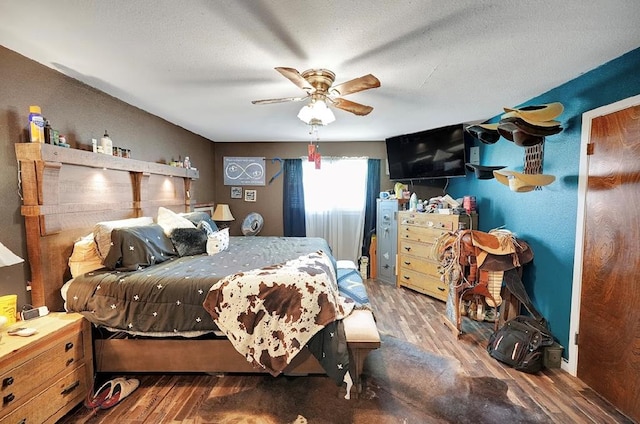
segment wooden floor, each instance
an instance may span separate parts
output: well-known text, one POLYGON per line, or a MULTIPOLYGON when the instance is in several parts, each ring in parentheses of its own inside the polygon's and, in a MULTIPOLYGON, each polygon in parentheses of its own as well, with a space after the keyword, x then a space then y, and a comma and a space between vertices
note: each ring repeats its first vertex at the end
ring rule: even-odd
MULTIPOLYGON (((488 356, 485 347, 489 336, 493 330, 493 325, 463 318, 463 328, 464 334, 458 339, 453 336, 451 330, 443 324, 444 303, 404 288, 398 289, 393 285, 369 279, 366 283, 380 332, 404 339, 439 355, 455 357, 460 361, 465 372, 470 376, 492 376, 505 381, 509 387, 509 396, 512 401, 525 407, 539 406, 549 417, 551 423, 633 423, 580 381, 560 369, 546 369, 537 375, 525 374, 503 366, 488 356)), ((178 407, 177 402, 188 403, 194 402, 216 383, 216 377, 207 375, 170 376, 162 375, 142 376, 145 386, 152 385, 157 388, 152 402, 146 396, 133 404, 127 404, 127 411, 135 411, 136 423, 198 422, 197 408, 191 412, 196 416, 188 417, 175 415, 184 412, 185 407, 178 407), (165 401, 161 401, 156 397, 162 397, 165 401)), ((102 423, 125 422, 123 415, 117 411, 122 404, 110 410, 101 411, 93 417, 85 407, 79 406, 58 423, 102 423)))

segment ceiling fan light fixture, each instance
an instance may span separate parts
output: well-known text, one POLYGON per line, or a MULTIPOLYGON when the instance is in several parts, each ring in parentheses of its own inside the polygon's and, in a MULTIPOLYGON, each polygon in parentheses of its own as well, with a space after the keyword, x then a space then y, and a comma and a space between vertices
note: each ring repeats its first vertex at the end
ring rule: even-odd
POLYGON ((335 121, 335 116, 331 110, 323 99, 316 99, 307 105, 303 106, 297 116, 301 120, 309 125, 326 125, 335 121))

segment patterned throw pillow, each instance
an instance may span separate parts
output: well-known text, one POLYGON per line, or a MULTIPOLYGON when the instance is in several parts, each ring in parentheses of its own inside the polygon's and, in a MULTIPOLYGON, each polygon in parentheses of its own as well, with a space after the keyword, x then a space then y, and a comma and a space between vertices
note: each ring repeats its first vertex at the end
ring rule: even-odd
POLYGON ((133 218, 111 221, 104 221, 95 224, 93 231, 94 236, 100 258, 104 260, 108 254, 111 244, 111 233, 113 229, 126 227, 143 226, 153 224, 153 217, 140 217, 138 218, 133 218))
POLYGON ((208 236, 207 245, 207 255, 214 255, 218 253, 227 249, 229 245, 229 228, 224 229, 216 232, 208 236))

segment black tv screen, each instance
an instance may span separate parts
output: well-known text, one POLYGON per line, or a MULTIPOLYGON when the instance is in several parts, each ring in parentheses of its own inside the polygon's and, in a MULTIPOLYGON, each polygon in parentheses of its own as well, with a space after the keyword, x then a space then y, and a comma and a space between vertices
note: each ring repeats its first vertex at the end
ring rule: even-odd
POLYGON ((412 180, 457 177, 465 176, 465 165, 466 161, 464 129, 462 124, 457 124, 420 132, 397 136, 386 139, 387 156, 391 180, 412 180))

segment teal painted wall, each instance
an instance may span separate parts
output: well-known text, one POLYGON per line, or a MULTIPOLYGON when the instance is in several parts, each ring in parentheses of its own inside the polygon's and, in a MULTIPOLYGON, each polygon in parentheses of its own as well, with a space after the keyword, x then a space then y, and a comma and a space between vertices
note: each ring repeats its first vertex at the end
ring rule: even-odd
MULTIPOLYGON (((563 132, 545 139, 543 173, 555 175, 556 181, 539 191, 524 193, 513 192, 496 180, 477 180, 469 173, 465 179, 451 179, 448 191, 455 199, 469 194, 476 196, 480 230, 485 231, 502 226, 512 231, 531 245, 535 256, 532 264, 525 266, 523 281, 535 305, 548 320, 553 334, 564 347, 568 346, 576 230, 578 174, 581 137, 582 113, 636 95, 640 94, 640 47, 539 96, 528 101, 522 105, 541 104, 560 101, 566 108, 558 120, 562 122, 563 132)), ((523 172, 524 149, 502 138, 495 145, 487 145, 475 140, 473 144, 480 147, 480 164, 485 165, 505 165, 508 169, 523 172)), ((497 121, 502 111, 498 110, 491 121, 497 121)), ((567 357, 566 347, 563 354, 567 357)))

